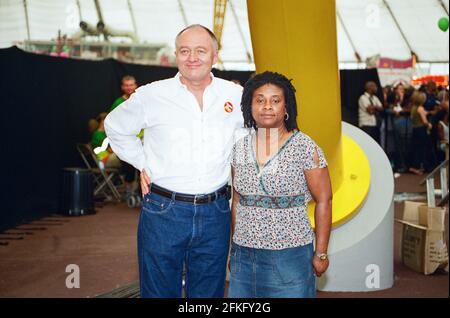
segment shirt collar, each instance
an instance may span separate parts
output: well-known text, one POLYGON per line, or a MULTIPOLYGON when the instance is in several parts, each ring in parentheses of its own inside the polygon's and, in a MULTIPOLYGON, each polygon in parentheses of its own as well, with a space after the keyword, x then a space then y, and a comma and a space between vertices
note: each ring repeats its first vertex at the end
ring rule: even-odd
MULTIPOLYGON (((219 90, 217 86, 217 80, 212 72, 210 72, 210 75, 212 80, 211 83, 204 89, 211 89, 214 94, 219 95, 219 90)), ((179 72, 174 76, 177 90, 177 93, 180 93, 183 89, 187 89, 186 85, 181 82, 181 76, 182 76, 180 72, 179 72)))

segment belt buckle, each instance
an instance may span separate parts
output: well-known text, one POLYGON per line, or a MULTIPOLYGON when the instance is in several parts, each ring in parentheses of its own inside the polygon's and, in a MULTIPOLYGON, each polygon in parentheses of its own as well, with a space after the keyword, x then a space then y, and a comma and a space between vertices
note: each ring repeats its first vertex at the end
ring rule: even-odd
POLYGON ((211 201, 211 197, 208 195, 201 194, 199 195, 195 195, 194 198, 194 204, 197 204, 199 200, 201 200, 203 198, 207 197, 208 199, 208 203, 212 202, 211 201))

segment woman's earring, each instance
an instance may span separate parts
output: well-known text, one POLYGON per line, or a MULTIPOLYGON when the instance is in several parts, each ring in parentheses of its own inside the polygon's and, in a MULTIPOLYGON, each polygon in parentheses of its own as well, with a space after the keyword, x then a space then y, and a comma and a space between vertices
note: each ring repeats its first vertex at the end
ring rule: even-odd
POLYGON ((289 115, 286 111, 285 116, 285 120, 286 122, 289 118, 289 115))

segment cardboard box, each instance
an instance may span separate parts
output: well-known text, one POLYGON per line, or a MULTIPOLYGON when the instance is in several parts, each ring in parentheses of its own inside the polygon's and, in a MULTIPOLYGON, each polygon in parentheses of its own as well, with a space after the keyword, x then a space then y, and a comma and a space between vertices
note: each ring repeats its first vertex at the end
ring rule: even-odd
POLYGON ((404 224, 403 228, 402 243, 402 261, 404 265, 418 272, 424 273, 426 275, 434 273, 439 268, 444 268, 448 263, 448 254, 446 245, 444 239, 443 231, 438 231, 428 230, 422 227, 409 224, 404 224))
POLYGON ((395 220, 403 224, 401 251, 402 262, 406 266, 416 271, 427 275, 433 273, 439 268, 445 268, 448 264, 448 253, 445 241, 444 226, 445 210, 438 208, 429 208, 426 204, 410 201, 405 201, 403 215, 403 219, 395 220))
POLYGON ((446 212, 444 208, 436 207, 429 207, 426 205, 422 205, 418 207, 419 211, 419 225, 425 226, 430 230, 441 231, 445 231, 445 214, 446 212))
POLYGON ((402 241, 401 248, 402 254, 401 252, 402 263, 406 266, 418 272, 424 272, 424 255, 425 251, 426 231, 408 224, 403 224, 402 241))
POLYGON ((419 224, 419 218, 418 209, 420 206, 424 206, 426 205, 422 202, 408 201, 404 201, 404 205, 403 214, 401 219, 402 221, 414 223, 419 224))

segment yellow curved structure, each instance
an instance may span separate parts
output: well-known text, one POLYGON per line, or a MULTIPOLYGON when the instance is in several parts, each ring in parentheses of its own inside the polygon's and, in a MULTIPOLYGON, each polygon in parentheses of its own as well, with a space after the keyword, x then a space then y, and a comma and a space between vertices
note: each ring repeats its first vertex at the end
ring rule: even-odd
MULTIPOLYGON (((311 136, 323 149, 328 160, 333 190, 333 226, 339 225, 350 219, 362 205, 368 193, 370 184, 370 170, 368 161, 364 153, 354 141, 341 133, 341 117, 339 75, 338 67, 335 0, 312 1, 296 0, 247 0, 248 13, 254 56, 257 72, 268 70, 279 72, 293 79, 293 83, 297 90, 298 112, 298 123, 301 130, 311 136)), ((314 207, 311 203, 308 211, 313 224, 313 215, 314 207)))

